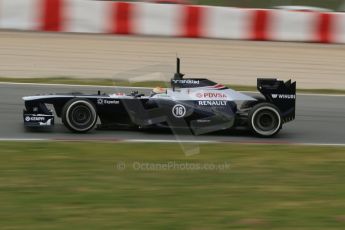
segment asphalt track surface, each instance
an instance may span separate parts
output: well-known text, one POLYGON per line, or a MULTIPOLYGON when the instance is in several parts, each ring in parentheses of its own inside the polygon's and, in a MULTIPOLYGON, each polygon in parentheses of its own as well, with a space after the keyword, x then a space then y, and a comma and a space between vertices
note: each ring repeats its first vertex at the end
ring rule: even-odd
POLYGON ((69 132, 61 123, 60 119, 56 119, 56 126, 50 130, 33 132, 24 130, 22 116, 23 104, 22 97, 44 93, 62 93, 75 92, 96 93, 99 88, 102 92, 111 93, 122 91, 131 91, 127 88, 101 87, 77 86, 55 85, 12 84, 0 83, 0 140, 13 139, 36 139, 59 140, 98 140, 115 141, 119 140, 140 141, 172 141, 179 139, 186 141, 209 141, 251 143, 277 143, 300 144, 345 145, 345 96, 300 95, 297 96, 297 109, 296 120, 290 123, 285 124, 281 132, 275 138, 260 138, 254 137, 246 132, 224 132, 212 134, 207 134, 199 136, 190 136, 176 137, 170 132, 165 130, 145 131, 119 130, 96 130, 87 134, 74 134, 69 132))

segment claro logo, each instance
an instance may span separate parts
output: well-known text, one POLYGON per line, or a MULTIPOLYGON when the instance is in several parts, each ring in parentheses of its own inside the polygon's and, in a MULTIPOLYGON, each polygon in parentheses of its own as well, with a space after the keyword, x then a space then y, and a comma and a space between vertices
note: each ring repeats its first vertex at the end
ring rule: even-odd
POLYGON ((25 119, 25 121, 29 122, 32 121, 45 121, 45 118, 43 117, 34 117, 26 116, 25 119))
POLYGON ((273 99, 296 99, 296 95, 292 94, 273 94, 271 95, 273 99))

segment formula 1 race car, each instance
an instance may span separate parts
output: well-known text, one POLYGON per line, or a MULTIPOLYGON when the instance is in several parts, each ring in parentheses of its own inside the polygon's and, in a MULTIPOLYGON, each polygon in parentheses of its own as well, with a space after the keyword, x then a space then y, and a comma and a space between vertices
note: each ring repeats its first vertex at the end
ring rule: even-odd
POLYGON ((91 95, 77 93, 40 95, 23 97, 25 108, 23 112, 24 126, 29 127, 54 126, 54 114, 61 119, 63 124, 70 130, 77 133, 85 133, 94 129, 99 118, 98 128, 116 129, 118 127, 139 128, 150 128, 163 127, 173 129, 186 128, 196 135, 223 130, 243 128, 248 129, 258 136, 269 137, 277 134, 284 123, 295 120, 296 82, 285 82, 275 79, 257 78, 257 89, 264 97, 253 97, 236 91, 207 79, 187 79, 180 72, 180 59, 177 57, 177 71, 171 81, 171 88, 167 89, 159 88, 154 89, 150 95, 146 95, 135 92, 128 94, 121 93, 113 94, 101 94, 101 92, 91 95))

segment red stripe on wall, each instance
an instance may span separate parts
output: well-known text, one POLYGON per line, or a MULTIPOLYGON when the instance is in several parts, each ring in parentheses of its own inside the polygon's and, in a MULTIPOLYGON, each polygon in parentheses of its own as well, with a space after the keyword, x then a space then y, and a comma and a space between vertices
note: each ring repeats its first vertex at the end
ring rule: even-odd
POLYGON ((113 21, 112 25, 111 33, 120 34, 131 34, 132 30, 132 22, 131 18, 132 16, 133 6, 131 3, 123 2, 117 2, 113 3, 113 16, 112 21, 113 21))
POLYGON ((317 37, 316 41, 319 42, 328 43, 332 41, 332 34, 331 27, 333 19, 332 20, 332 15, 328 13, 320 13, 318 17, 317 32, 317 37))
POLYGON ((254 40, 267 40, 268 38, 268 30, 267 32, 269 17, 269 12, 266 10, 255 10, 253 20, 253 24, 252 33, 250 38, 254 40))
POLYGON ((63 18, 63 0, 41 0, 42 12, 41 24, 41 28, 39 29, 46 31, 60 31, 62 30, 63 18))
POLYGON ((201 37, 202 35, 202 29, 201 31, 202 25, 202 17, 203 15, 202 8, 197 6, 185 6, 185 19, 183 23, 184 27, 184 31, 183 36, 186 37, 201 37))

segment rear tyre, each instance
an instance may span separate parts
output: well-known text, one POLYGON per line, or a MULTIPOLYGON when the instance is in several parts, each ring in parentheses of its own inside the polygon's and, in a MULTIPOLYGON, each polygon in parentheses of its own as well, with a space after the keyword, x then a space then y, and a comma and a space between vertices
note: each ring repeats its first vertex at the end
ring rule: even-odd
POLYGON ((70 130, 77 133, 85 133, 93 129, 96 124, 97 120, 97 115, 96 110, 93 104, 89 100, 76 98, 69 101, 64 107, 62 113, 62 121, 65 126, 70 130))
POLYGON ((250 110, 248 118, 249 119, 248 123, 251 130, 255 134, 261 137, 270 137, 276 135, 280 130, 282 125, 282 121, 280 113, 278 108, 272 104, 268 103, 261 103, 256 105, 250 110))

